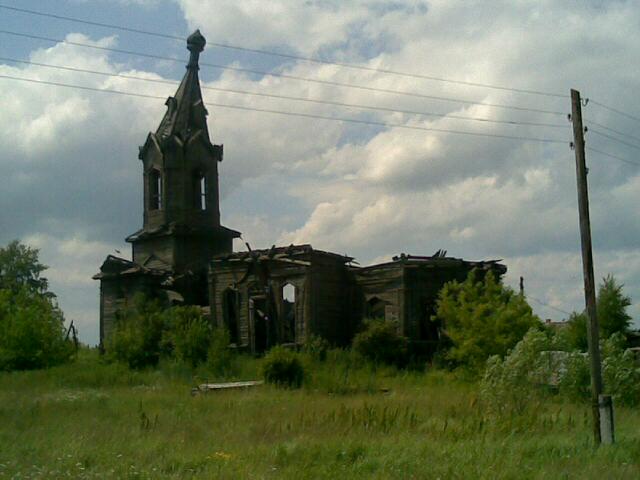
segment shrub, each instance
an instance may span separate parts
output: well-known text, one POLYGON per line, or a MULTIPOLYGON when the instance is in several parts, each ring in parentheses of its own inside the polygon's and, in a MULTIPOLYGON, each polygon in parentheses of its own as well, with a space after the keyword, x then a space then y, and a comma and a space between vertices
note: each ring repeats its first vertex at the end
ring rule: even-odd
POLYGON ((157 365, 162 352, 162 341, 164 325, 164 321, 159 302, 155 300, 145 298, 143 294, 138 294, 134 297, 132 306, 117 314, 115 327, 106 343, 106 350, 109 358, 126 363, 131 368, 141 368, 157 365))
POLYGON ((235 360, 234 352, 229 348, 230 340, 230 333, 225 327, 216 327, 211 333, 211 337, 208 348, 207 359, 207 366, 214 374, 222 376, 229 376, 234 372, 235 368, 234 360, 235 360))
POLYGON ((624 405, 633 406, 640 403, 640 369, 636 364, 633 353, 629 350, 625 348, 626 339, 622 333, 617 333, 602 342, 602 372, 605 392, 611 394, 616 402, 624 405))
POLYGON ((65 338, 64 320, 63 314, 51 298, 35 292, 24 286, 17 287, 13 290, 8 289, 0 290, 0 370, 17 370, 45 368, 66 362, 73 356, 74 350, 73 343, 65 338))
POLYGON ((560 393, 574 400, 583 400, 589 398, 590 394, 590 372, 588 358, 585 354, 578 351, 570 351, 567 355, 563 362, 562 369, 562 373, 559 379, 559 387, 560 393))
POLYGON ((164 325, 166 329, 163 338, 163 348, 170 351, 178 359, 194 367, 206 361, 210 342, 212 330, 210 325, 202 316, 201 308, 194 306, 187 306, 181 307, 177 306, 166 310, 163 314, 164 318, 164 325))
POLYGON ((449 359, 474 371, 480 370, 489 356, 496 355, 502 357, 521 340, 527 331, 534 326, 540 328, 541 324, 522 295, 517 294, 510 288, 503 285, 497 280, 492 272, 488 272, 484 279, 478 279, 478 272, 473 269, 465 281, 461 283, 455 281, 447 283, 439 293, 436 314, 432 320, 440 323, 446 336, 451 340, 452 346, 446 355, 449 359))
POLYGON ((500 414, 509 413, 522 414, 532 402, 538 399, 540 394, 544 391, 541 387, 553 381, 554 372, 558 371, 559 366, 556 358, 549 352, 552 348, 551 341, 545 333, 536 329, 531 329, 507 356, 503 360, 497 354, 489 358, 480 386, 481 397, 490 411, 500 414))
POLYGON ((397 323, 371 319, 364 322, 365 329, 354 337, 353 344, 353 349, 365 358, 375 363, 403 365, 407 362, 408 342, 407 338, 399 334, 397 323))
POLYGON ((270 350, 264 359, 261 370, 265 382, 281 387, 298 388, 302 385, 304 377, 304 368, 297 354, 281 346, 276 346, 270 350))

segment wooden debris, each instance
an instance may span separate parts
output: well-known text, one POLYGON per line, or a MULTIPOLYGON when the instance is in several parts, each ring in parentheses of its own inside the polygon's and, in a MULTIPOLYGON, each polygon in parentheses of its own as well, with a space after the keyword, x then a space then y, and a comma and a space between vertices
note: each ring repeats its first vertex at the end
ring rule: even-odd
POLYGON ((218 383, 209 383, 201 384, 191 389, 191 395, 196 395, 199 393, 205 393, 211 391, 227 390, 236 389, 246 389, 252 387, 259 386, 265 383, 262 381, 242 381, 238 382, 218 383))

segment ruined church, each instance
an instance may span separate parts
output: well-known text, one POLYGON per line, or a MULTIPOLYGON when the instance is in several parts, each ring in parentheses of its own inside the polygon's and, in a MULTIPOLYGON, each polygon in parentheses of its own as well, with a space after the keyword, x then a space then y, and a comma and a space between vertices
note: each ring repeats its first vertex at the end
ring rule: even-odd
POLYGON ((314 248, 306 244, 273 247, 261 250, 233 251, 233 240, 240 237, 240 232, 223 226, 220 219, 218 163, 223 160, 223 146, 212 143, 207 126, 207 114, 199 82, 199 56, 205 45, 205 38, 197 30, 186 41, 190 55, 185 74, 175 94, 166 101, 167 110, 156 131, 149 133, 138 155, 142 165, 144 197, 142 228, 125 239, 132 245, 132 260, 109 255, 93 278, 100 281, 100 342, 101 346, 113 330, 118 313, 137 292, 164 299, 167 305, 198 305, 213 325, 224 326, 229 330, 232 346, 258 354, 277 344, 302 345, 312 336, 322 337, 335 345, 348 345, 365 318, 382 318, 396 323, 400 332, 419 350, 431 352, 440 339, 439 326, 430 321, 438 292, 447 281, 462 281, 472 269, 495 272, 500 277, 507 268, 496 260, 474 262, 448 257, 442 251, 432 256, 398 255, 388 262, 364 267, 357 266, 351 257, 314 248))

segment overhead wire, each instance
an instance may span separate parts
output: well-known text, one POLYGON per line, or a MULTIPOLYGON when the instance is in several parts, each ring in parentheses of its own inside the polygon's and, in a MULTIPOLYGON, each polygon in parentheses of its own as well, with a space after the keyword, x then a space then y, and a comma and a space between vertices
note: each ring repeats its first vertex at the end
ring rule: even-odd
POLYGON ((571 315, 571 313, 566 311, 562 309, 551 305, 536 298, 529 295, 525 295, 527 299, 530 299, 539 304, 546 307, 557 311, 566 315, 571 315))
POLYGON ((617 142, 633 148, 640 150, 640 146, 619 139, 608 134, 604 133, 592 128, 591 128, 587 130, 589 131, 588 132, 604 137, 617 142))
MULTIPOLYGON (((210 45, 220 48, 272 56, 294 60, 327 65, 332 65, 347 68, 379 73, 462 85, 528 94, 559 98, 568 98, 568 95, 559 93, 528 89, 517 88, 491 84, 446 78, 418 73, 401 71, 345 62, 339 62, 303 56, 241 46, 217 42, 209 42, 210 45)), ((184 37, 136 28, 84 19, 0 4, 0 8, 22 13, 100 27, 174 40, 185 41, 184 37)))
MULTIPOLYGON (((571 128, 568 125, 553 123, 523 121, 519 120, 498 120, 489 118, 465 116, 454 114, 430 112, 382 107, 377 106, 308 98, 260 92, 201 85, 201 89, 229 93, 297 101, 318 104, 394 113, 398 113, 430 117, 449 118, 459 120, 472 121, 520 126, 527 126, 561 128, 571 128)), ((61 65, 56 65, 5 57, 0 57, 0 61, 4 61, 61 70, 128 79, 153 83, 173 85, 178 85, 178 81, 142 77, 119 73, 105 72, 61 65)))
POLYGON ((635 136, 612 128, 602 124, 594 121, 587 118, 584 122, 589 125, 593 125, 597 127, 608 131, 614 133, 623 137, 629 138, 640 142, 640 137, 635 136))
MULTIPOLYGON (((381 122, 358 119, 339 117, 335 117, 299 112, 293 112, 219 103, 215 102, 204 102, 205 105, 247 111, 261 112, 282 115, 326 120, 360 124, 389 128, 396 128, 416 130, 438 133, 447 133, 480 137, 496 138, 536 142, 554 144, 552 143, 564 144, 568 142, 565 140, 535 137, 473 132, 450 129, 424 127, 413 125, 381 122)), ((154 99, 163 99, 167 98, 163 96, 145 94, 109 89, 103 89, 92 87, 77 85, 5 75, 0 75, 1 78, 19 81, 91 91, 154 99)))
POLYGON ((616 155, 605 152, 588 146, 586 146, 585 149, 592 152, 621 161, 622 162, 637 166, 640 166, 640 162, 635 162, 616 155))
MULTIPOLYGON (((461 104, 482 106, 520 111, 525 111, 544 114, 565 116, 566 112, 510 105, 474 101, 463 99, 423 94, 401 90, 396 90, 318 79, 252 69, 226 65, 222 65, 204 62, 200 62, 199 65, 218 69, 235 71, 307 82, 325 85, 357 89, 368 91, 435 100, 461 104)), ((79 42, 5 30, 0 30, 0 33, 34 39, 83 47, 87 48, 155 59, 183 63, 183 59, 152 54, 95 45, 79 42)))
POLYGON ((640 122, 640 117, 631 114, 621 110, 617 108, 612 107, 603 103, 590 99, 591 103, 599 106, 600 107, 630 119, 640 122))

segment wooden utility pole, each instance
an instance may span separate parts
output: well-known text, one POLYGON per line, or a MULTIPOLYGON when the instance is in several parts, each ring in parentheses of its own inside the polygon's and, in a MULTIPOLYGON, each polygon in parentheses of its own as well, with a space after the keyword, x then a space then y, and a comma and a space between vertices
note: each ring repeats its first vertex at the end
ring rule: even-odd
POLYGON ((585 163, 584 132, 582 120, 580 92, 571 89, 572 118, 576 167, 580 228, 584 283, 587 318, 588 346, 589 351, 591 378, 591 394, 593 417, 593 426, 595 442, 598 446, 602 441, 600 425, 599 397, 602 393, 602 385, 601 362, 599 344, 599 331, 596 306, 596 302, 589 209, 587 178, 587 171, 585 163))

